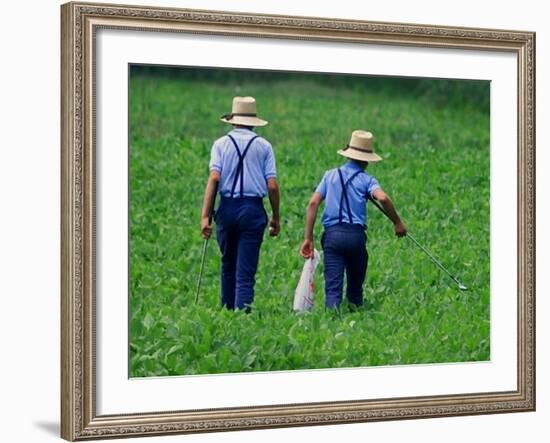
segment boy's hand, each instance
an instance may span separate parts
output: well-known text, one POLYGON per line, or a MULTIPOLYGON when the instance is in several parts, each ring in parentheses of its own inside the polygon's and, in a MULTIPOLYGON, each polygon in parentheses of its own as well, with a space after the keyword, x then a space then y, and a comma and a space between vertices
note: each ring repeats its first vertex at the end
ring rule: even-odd
POLYGON ((400 221, 398 223, 394 224, 395 235, 398 237, 403 237, 407 234, 407 230, 405 225, 400 221))
POLYGON ((280 220, 277 218, 272 218, 269 224, 269 235, 275 237, 273 236, 278 236, 278 235, 280 232, 280 220))
POLYGON ((205 239, 209 239, 212 233, 211 221, 210 223, 209 217, 203 217, 201 220, 201 236, 205 239))
POLYGON ((311 258, 312 258, 314 253, 313 250, 313 241, 311 240, 307 240, 306 238, 302 244, 300 249, 300 253, 302 257, 306 259, 311 258))

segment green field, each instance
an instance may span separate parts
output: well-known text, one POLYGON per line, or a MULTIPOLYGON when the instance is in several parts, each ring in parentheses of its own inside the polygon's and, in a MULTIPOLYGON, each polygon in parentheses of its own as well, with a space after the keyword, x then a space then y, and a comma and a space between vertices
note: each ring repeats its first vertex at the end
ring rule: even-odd
MULTIPOLYGON (((487 82, 328 77, 300 74, 274 75, 240 72, 223 75, 206 71, 132 69, 130 80, 130 377, 452 362, 481 361, 490 359, 489 234, 489 86, 487 82), (273 142, 281 191, 281 237, 264 239, 257 278, 255 303, 251 314, 222 310, 219 300, 219 252, 216 241, 210 241, 199 303, 193 304, 203 242, 199 234, 200 213, 212 142, 231 127, 218 121, 221 114, 229 112, 233 95, 251 95, 257 98, 259 115, 271 122, 256 132, 273 142), (316 276, 316 305, 312 312, 298 315, 292 312, 293 295, 304 262, 297 252, 303 238, 305 206, 324 171, 344 162, 335 152, 346 144, 353 129, 370 129, 376 137, 376 149, 385 160, 367 168, 392 198, 410 232, 470 288, 462 292, 407 239, 395 239, 391 223, 370 204, 368 209, 369 267, 364 291, 365 306, 357 312, 348 312, 345 303, 340 313, 325 311, 321 263, 316 276)), ((320 249, 320 213, 316 225, 316 248, 320 249)))

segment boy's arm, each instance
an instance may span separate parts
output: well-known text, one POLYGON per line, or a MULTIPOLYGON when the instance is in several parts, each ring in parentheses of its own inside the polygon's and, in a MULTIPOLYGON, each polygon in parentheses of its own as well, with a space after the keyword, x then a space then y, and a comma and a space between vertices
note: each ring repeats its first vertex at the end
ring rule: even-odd
POLYGON ((272 216, 271 220, 269 224, 269 235, 273 236, 277 236, 280 232, 280 215, 279 211, 280 201, 280 195, 278 183, 276 177, 271 177, 267 179, 267 186, 269 199, 272 210, 272 216))
POLYGON ((372 196, 383 206, 384 210, 388 216, 394 224, 395 235, 399 237, 403 237, 407 234, 407 230, 405 226, 399 216, 390 198, 381 188, 378 188, 373 191, 372 196))
POLYGON ((309 258, 313 257, 314 251, 313 242, 314 244, 313 234, 317 213, 318 208, 322 201, 322 195, 318 192, 314 192, 308 204, 306 214, 306 219, 305 236, 304 241, 300 249, 300 254, 305 258, 309 258))
POLYGON ((201 233, 202 237, 206 239, 210 237, 212 232, 211 221, 210 217, 213 211, 214 203, 218 185, 220 180, 220 173, 214 170, 210 172, 210 174, 206 186, 204 195, 203 204, 201 215, 201 233))

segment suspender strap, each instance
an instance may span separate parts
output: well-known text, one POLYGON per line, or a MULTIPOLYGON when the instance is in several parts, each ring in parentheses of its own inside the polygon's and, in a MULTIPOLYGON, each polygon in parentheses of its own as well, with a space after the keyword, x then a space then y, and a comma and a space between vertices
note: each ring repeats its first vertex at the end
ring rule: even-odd
POLYGON ((342 193, 340 198, 339 217, 339 223, 342 223, 343 219, 343 201, 345 201, 349 220, 349 223, 352 224, 353 222, 351 208, 347 192, 347 188, 354 178, 363 171, 359 170, 352 174, 348 180, 344 183, 343 175, 340 168, 338 172, 342 189, 342 193))
POLYGON ((234 197, 235 190, 237 183, 240 178, 240 198, 244 197, 244 159, 252 143, 258 136, 257 134, 249 140, 242 154, 236 141, 232 136, 228 134, 228 136, 232 142, 239 158, 235 175, 231 191, 231 197, 234 197))
POLYGON ((338 172, 340 180, 342 191, 340 200, 339 211, 339 223, 343 223, 343 210, 342 203, 344 198, 347 208, 348 216, 351 224, 352 222, 352 217, 351 210, 347 193, 346 189, 346 185, 344 181, 342 173, 340 169, 337 169, 338 172))

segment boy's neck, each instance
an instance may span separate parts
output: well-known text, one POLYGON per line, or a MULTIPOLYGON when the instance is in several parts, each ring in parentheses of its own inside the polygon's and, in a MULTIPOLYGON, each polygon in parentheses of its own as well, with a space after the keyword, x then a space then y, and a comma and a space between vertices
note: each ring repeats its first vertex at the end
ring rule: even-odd
POLYGON ((232 125, 234 129, 243 129, 253 131, 254 129, 254 127, 252 126, 238 125, 234 124, 232 125))
POLYGON ((367 168, 368 164, 368 162, 364 161, 355 160, 353 159, 349 159, 348 162, 349 162, 360 167, 363 171, 364 170, 367 168))

